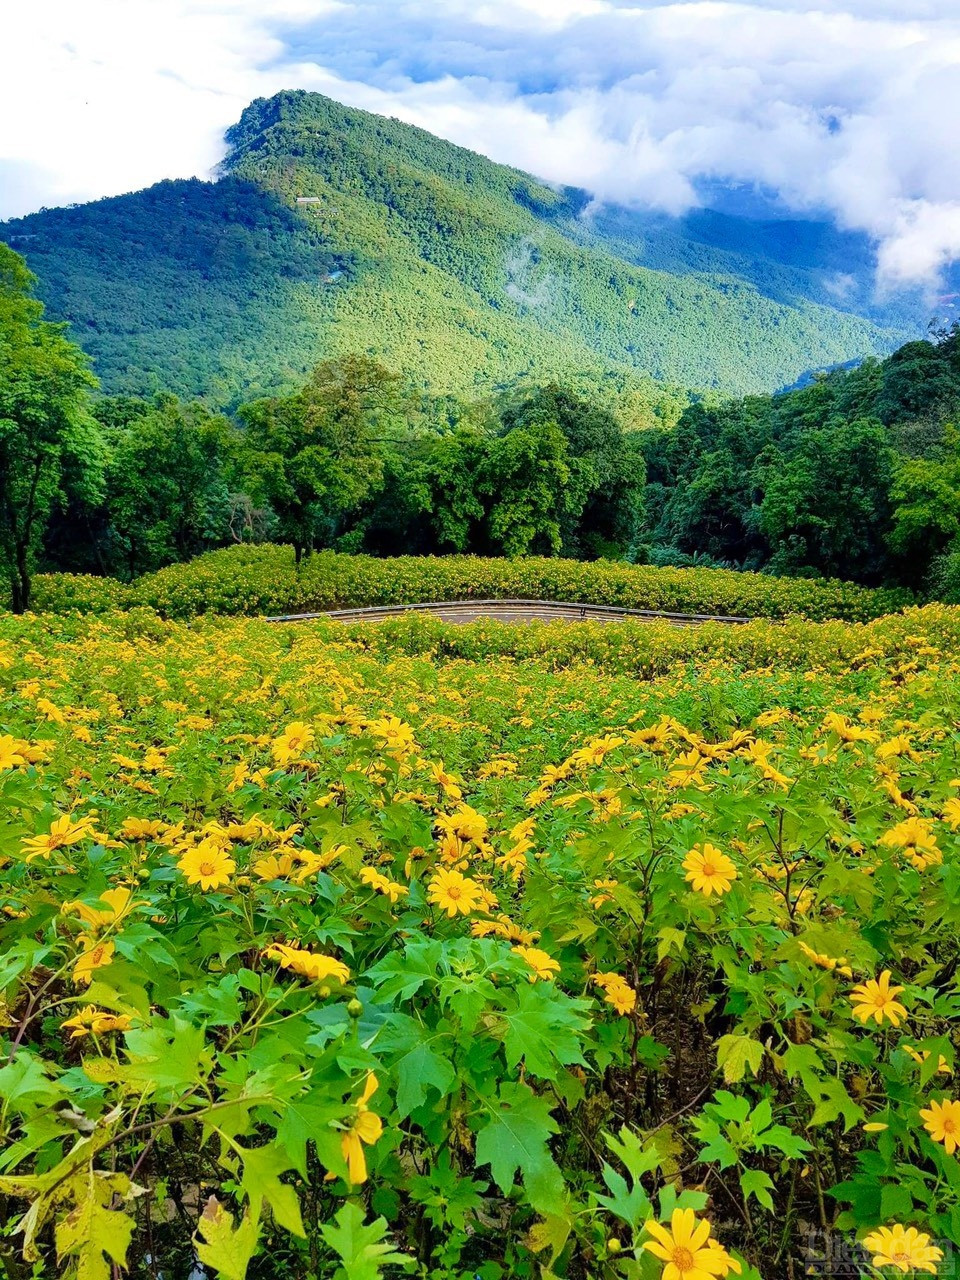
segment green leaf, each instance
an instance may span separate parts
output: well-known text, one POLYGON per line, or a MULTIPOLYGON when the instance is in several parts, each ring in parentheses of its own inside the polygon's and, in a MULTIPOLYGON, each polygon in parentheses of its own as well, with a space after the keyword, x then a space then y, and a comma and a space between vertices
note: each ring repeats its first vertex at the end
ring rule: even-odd
POLYGON ((864 1118, 864 1111, 849 1095, 839 1080, 833 1077, 827 1077, 818 1082, 820 1096, 810 1121, 810 1125, 818 1125, 832 1122, 843 1115, 845 1133, 864 1118))
POLYGON ((717 1045, 717 1063, 723 1072, 724 1080, 728 1083, 738 1083, 743 1079, 748 1067, 752 1075, 757 1075, 764 1053, 764 1045, 748 1036, 728 1034, 721 1037, 717 1045))
POLYGON ((198 1225, 198 1233, 204 1240, 194 1239, 198 1259, 205 1265, 212 1268, 224 1280, 245 1280, 248 1265, 256 1248, 258 1237, 258 1224, 248 1210, 235 1230, 233 1216, 221 1206, 215 1196, 211 1196, 206 1204, 198 1225))
POLYGON ((497 1020, 499 1025, 494 1033, 502 1036, 508 1066, 515 1068, 522 1060, 529 1074, 550 1080, 556 1079, 562 1067, 583 1063, 579 1037, 589 1026, 589 1021, 578 1011, 589 1007, 587 1001, 574 1001, 554 990, 550 983, 536 984, 525 983, 513 993, 515 1004, 514 1008, 506 1008, 497 1020))
POLYGON ((107 1208, 116 1190, 129 1189, 129 1183, 125 1178, 121 1181, 90 1171, 70 1180, 70 1187, 83 1197, 56 1227, 56 1240, 58 1259, 72 1257, 77 1259, 76 1280, 109 1280, 112 1270, 109 1259, 121 1266, 125 1264, 127 1251, 135 1225, 133 1219, 121 1211, 107 1208))
POLYGON ((280 1181, 279 1175, 289 1170, 294 1162, 275 1144, 257 1148, 242 1149, 243 1169, 242 1186, 248 1197, 251 1215, 255 1221, 259 1221, 264 1199, 268 1202, 276 1221, 287 1230, 300 1237, 305 1237, 297 1194, 293 1187, 280 1181))
POLYGON ((150 1027, 128 1031, 125 1037, 128 1061, 122 1070, 123 1079, 151 1084, 160 1089, 178 1090, 200 1082, 211 1068, 211 1054, 205 1043, 204 1029, 194 1027, 180 1019, 175 1018, 168 1022, 160 1020, 150 1027))
POLYGON ((770 1210, 774 1210, 774 1204, 771 1193, 774 1187, 774 1183, 768 1174, 761 1170, 749 1169, 743 1171, 740 1175, 740 1185, 746 1202, 752 1194, 762 1206, 770 1210))
POLYGON ((396 1013, 378 1041, 378 1049, 391 1060, 391 1054, 399 1054, 391 1062, 398 1081, 396 1100, 399 1117, 403 1119, 425 1102, 429 1088, 435 1088, 442 1097, 449 1092, 456 1079, 456 1074, 448 1057, 437 1051, 442 1046, 452 1046, 451 1032, 445 1029, 430 1031, 416 1020, 396 1013))
POLYGON ((321 1227, 321 1235, 343 1264, 336 1274, 337 1280, 379 1280, 383 1267, 392 1264, 408 1264, 410 1260, 406 1255, 395 1251, 389 1242, 385 1242, 388 1222, 382 1217, 365 1226, 362 1212, 352 1201, 343 1205, 335 1217, 336 1225, 328 1224, 321 1227))
POLYGON ((547 1147, 548 1137, 559 1131, 547 1100, 537 1095, 526 1084, 506 1083, 501 1085, 496 1109, 492 1110, 488 1122, 478 1133, 476 1145, 476 1165, 489 1164, 497 1185, 506 1193, 514 1188, 516 1172, 520 1171, 528 1203, 544 1216, 563 1212, 563 1178, 547 1147))

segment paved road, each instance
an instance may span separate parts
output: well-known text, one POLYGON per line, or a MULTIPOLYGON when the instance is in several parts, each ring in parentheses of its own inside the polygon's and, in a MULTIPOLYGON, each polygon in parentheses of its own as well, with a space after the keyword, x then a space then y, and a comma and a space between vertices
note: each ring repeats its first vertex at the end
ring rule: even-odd
POLYGON ((571 621, 615 622, 630 619, 646 621, 665 621, 675 625, 694 625, 711 621, 733 624, 748 623, 749 618, 718 615, 690 614, 626 609, 615 606, 589 605, 572 602, 521 600, 468 600, 366 607, 354 609, 284 615, 267 618, 273 622, 286 622, 328 619, 351 623, 381 620, 413 612, 427 615, 449 623, 464 623, 486 620, 515 623, 525 623, 562 620, 571 621))

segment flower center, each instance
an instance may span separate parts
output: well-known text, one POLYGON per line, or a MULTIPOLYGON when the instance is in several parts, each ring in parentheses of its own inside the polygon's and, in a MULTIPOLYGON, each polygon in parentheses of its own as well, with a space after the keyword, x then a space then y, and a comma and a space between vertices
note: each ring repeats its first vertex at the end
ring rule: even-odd
POLYGON ((945 1134, 952 1135, 956 1132, 956 1123, 954 1119, 950 1117, 945 1117, 942 1121, 942 1127, 945 1134))
POLYGON ((462 891, 459 887, 453 886, 448 888, 447 893, 452 900, 458 900, 462 895, 462 891))
POLYGON ((679 1246, 674 1248, 673 1252, 672 1261, 673 1265, 682 1273, 692 1270, 694 1265, 694 1261, 692 1253, 685 1247, 679 1246))
POLYGON ((90 959, 93 966, 99 965, 104 953, 103 946, 97 946, 91 953, 90 959))
POLYGON ((207 861, 200 863, 199 870, 201 875, 209 877, 216 873, 216 867, 214 863, 207 861))
POLYGON ((891 1260, 894 1264, 905 1263, 911 1263, 913 1260, 910 1254, 904 1251, 899 1251, 890 1255, 891 1260))
POLYGON ((707 862, 702 863, 702 874, 707 877, 712 877, 717 874, 717 870, 713 863, 707 862))

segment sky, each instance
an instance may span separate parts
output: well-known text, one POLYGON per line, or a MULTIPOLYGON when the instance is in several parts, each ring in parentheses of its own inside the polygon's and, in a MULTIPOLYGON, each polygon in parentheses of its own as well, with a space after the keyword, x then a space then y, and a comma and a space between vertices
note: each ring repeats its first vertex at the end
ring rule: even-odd
POLYGON ((634 0, 45 0, 16 2, 5 16, 5 63, 0 85, 0 218, 134 190, 166 177, 210 176, 223 152, 222 134, 251 99, 291 87, 320 91, 353 106, 392 115, 556 183, 586 187, 596 198, 681 213, 697 205, 706 182, 758 186, 798 213, 828 212, 842 227, 865 232, 876 241, 880 285, 934 284, 943 265, 960 258, 960 0, 634 0))

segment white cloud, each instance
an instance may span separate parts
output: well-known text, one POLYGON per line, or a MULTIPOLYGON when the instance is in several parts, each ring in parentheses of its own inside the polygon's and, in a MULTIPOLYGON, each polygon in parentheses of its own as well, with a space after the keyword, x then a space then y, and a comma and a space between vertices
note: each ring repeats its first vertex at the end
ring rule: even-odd
POLYGON ((953 139, 960 110, 960 0, 459 0, 140 0, 49 0, 13 16, 12 57, 0 90, 0 213, 129 190, 164 177, 207 173, 221 154, 221 133, 251 98, 285 87, 315 88, 351 104, 385 112, 554 181, 585 186, 605 200, 635 201, 679 213, 695 202, 698 178, 773 187, 795 209, 828 209, 843 226, 863 230, 878 240, 880 271, 888 285, 928 280, 960 253, 960 150, 953 139))

